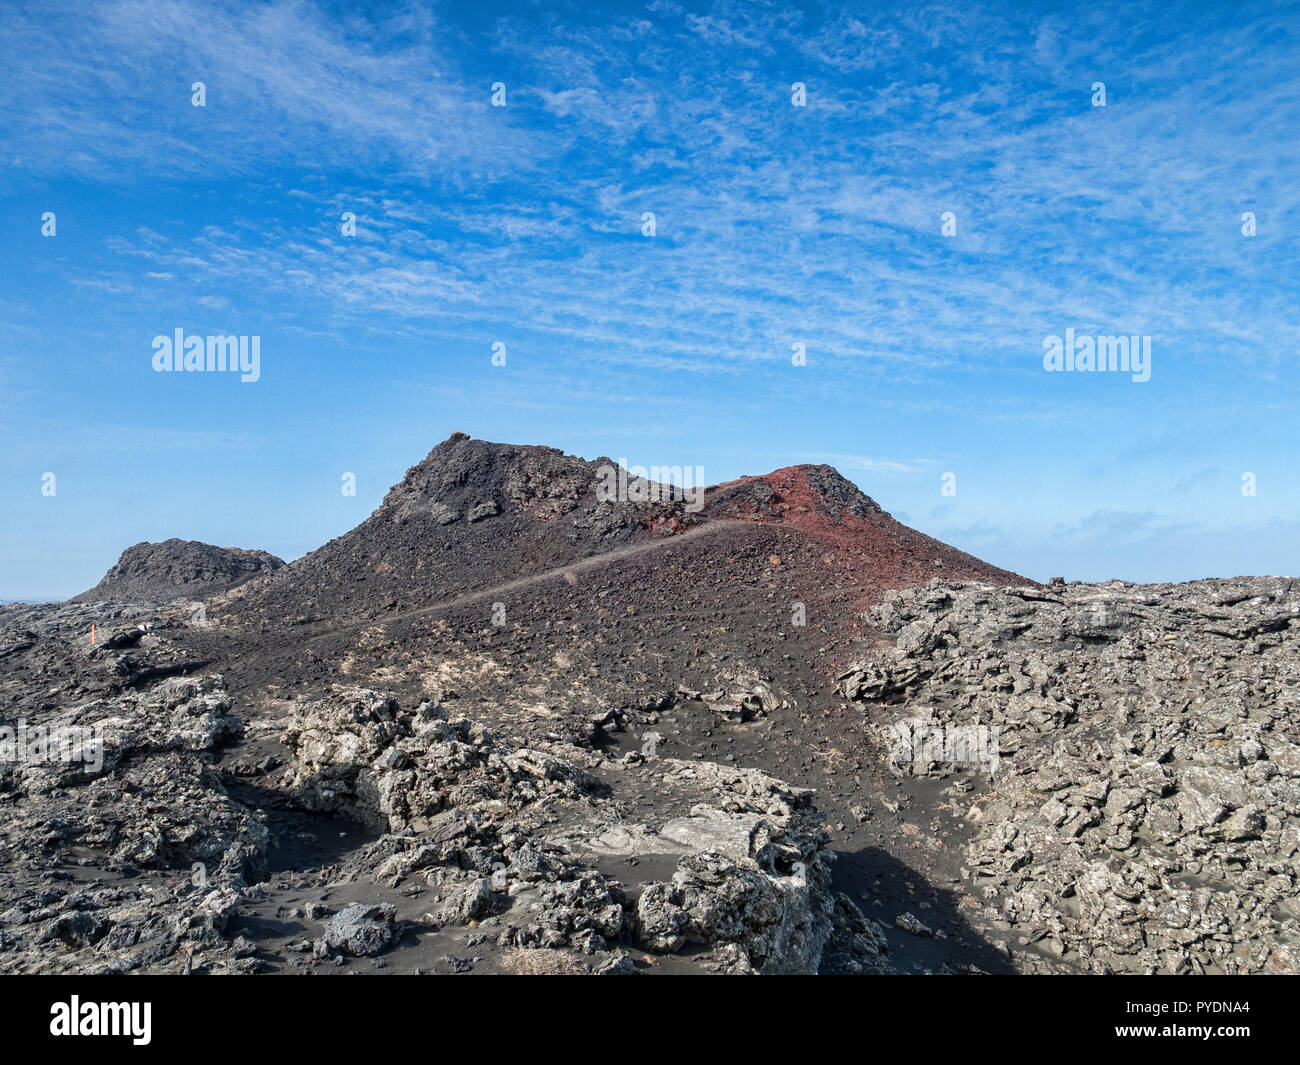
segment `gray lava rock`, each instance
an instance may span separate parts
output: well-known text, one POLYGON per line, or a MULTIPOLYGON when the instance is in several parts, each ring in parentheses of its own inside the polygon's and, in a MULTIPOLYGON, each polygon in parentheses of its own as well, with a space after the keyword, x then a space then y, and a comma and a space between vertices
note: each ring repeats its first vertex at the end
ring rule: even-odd
POLYGON ((357 904, 350 905, 326 921, 320 943, 324 948, 353 956, 366 957, 379 955, 389 948, 401 933, 395 921, 396 909, 392 904, 357 904))
POLYGON ((1054 583, 1047 589, 934 583, 923 589, 887 592, 868 619, 897 638, 894 650, 841 673, 842 692, 869 708, 869 725, 888 752, 901 724, 913 727, 907 737, 946 737, 981 727, 996 736, 999 757, 993 767, 965 764, 946 747, 916 759, 910 771, 937 776, 968 775, 981 790, 966 814, 974 836, 966 849, 970 897, 986 900, 976 921, 988 936, 1005 940, 1012 930, 1042 945, 1063 967, 1101 972, 1293 972, 1300 963, 1300 885, 1293 860, 1300 848, 1300 583, 1287 578, 1243 578, 1168 585, 1054 583), (900 677, 906 677, 906 704, 900 705, 900 677))
POLYGON ((479 877, 453 890, 448 896, 428 917, 435 928, 451 925, 464 925, 491 912, 497 904, 497 897, 492 891, 486 878, 479 877))

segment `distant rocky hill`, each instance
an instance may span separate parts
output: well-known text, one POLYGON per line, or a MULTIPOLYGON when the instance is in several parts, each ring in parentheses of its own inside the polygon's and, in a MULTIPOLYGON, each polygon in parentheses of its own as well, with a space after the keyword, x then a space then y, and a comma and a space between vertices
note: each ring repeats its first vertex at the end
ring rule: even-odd
POLYGON ((87 603, 108 601, 159 604, 179 598, 202 599, 231 589, 261 574, 273 572, 285 565, 283 560, 264 551, 217 547, 209 544, 173 538, 159 543, 142 542, 126 549, 115 564, 95 587, 73 598, 73 602, 87 603))

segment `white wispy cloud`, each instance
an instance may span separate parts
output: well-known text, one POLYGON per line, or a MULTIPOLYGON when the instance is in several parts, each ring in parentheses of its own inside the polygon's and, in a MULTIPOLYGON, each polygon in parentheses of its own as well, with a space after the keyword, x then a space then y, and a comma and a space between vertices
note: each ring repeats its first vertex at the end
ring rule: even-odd
MULTIPOLYGON (((711 15, 659 12, 607 34, 585 26, 500 19, 488 55, 466 70, 460 30, 415 8, 379 21, 334 20, 306 2, 230 7, 120 0, 98 9, 89 27, 62 17, 21 21, 10 57, 10 138, 27 169, 86 169, 97 158, 99 180, 130 180, 144 167, 186 175, 246 175, 303 162, 349 172, 378 165, 384 180, 292 196, 359 215, 357 240, 348 244, 324 224, 310 233, 262 222, 260 240, 215 226, 196 237, 122 251, 149 259, 152 271, 320 306, 364 307, 394 323, 469 324, 489 313, 633 365, 698 369, 783 359, 793 339, 840 367, 934 377, 972 359, 1034 366, 1042 336, 1073 326, 1148 333, 1183 360, 1231 357, 1263 365, 1300 339, 1288 302, 1298 260, 1274 224, 1256 238, 1272 269, 1243 285, 1238 213, 1248 203, 1275 220, 1300 209, 1298 187, 1278 181, 1278 167, 1296 151, 1253 133, 1260 123, 1300 127, 1300 100, 1267 24, 1228 29, 1203 43, 1193 21, 1160 42, 1134 47, 1099 19, 1092 38, 1000 8, 833 15, 820 22, 776 6, 719 3, 711 15), (209 108, 189 108, 185 66, 209 73, 209 108), (487 70, 509 71, 511 107, 487 107, 487 70), (807 110, 790 106, 788 85, 802 69, 812 91, 807 110), (1111 78, 1111 107, 1088 106, 1091 78, 1111 78), (126 58, 156 75, 137 86, 127 79, 126 58), (941 238, 939 215, 956 211, 958 236, 941 238), (640 237, 643 212, 655 212, 659 235, 640 237), (894 79, 905 62, 913 82, 894 79)), ((82 280, 121 292, 121 277, 82 280)))

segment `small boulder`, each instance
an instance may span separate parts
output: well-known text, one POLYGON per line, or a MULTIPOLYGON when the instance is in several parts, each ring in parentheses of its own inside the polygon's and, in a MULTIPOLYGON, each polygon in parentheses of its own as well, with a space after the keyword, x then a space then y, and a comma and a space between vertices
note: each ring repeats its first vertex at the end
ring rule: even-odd
POLYGON ((369 904, 357 903, 348 906, 325 922, 323 935, 318 943, 326 949, 353 956, 366 957, 378 955, 390 947, 399 935, 399 929, 395 922, 396 908, 391 904, 369 904))

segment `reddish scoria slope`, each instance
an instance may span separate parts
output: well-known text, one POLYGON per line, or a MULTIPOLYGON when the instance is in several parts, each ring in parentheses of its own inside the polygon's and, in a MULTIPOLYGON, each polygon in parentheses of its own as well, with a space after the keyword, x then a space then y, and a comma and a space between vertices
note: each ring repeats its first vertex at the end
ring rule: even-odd
POLYGON ((839 571, 842 580, 859 587, 859 607, 868 606, 883 590, 924 584, 936 577, 951 580, 974 580, 998 585, 1035 583, 1025 578, 992 565, 900 523, 831 466, 824 465, 799 465, 718 485, 707 493, 706 516, 780 525, 826 546, 828 567, 839 571), (838 566, 828 566, 832 557, 838 560, 838 566))

